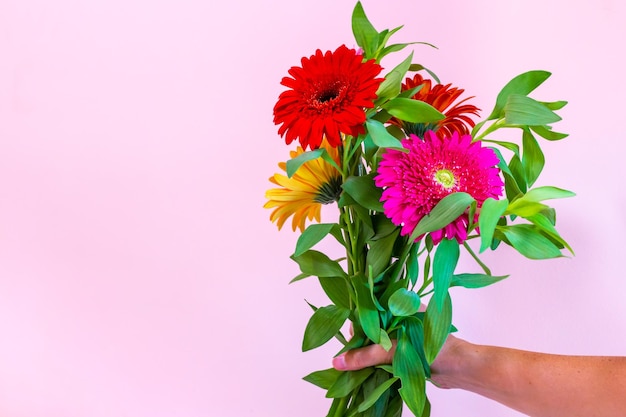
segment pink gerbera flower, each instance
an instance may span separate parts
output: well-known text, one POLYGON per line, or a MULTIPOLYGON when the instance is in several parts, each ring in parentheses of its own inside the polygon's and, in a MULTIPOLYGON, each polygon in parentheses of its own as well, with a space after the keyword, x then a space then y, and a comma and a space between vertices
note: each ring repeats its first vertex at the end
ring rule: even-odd
MULTIPOLYGON (((384 211, 394 224, 402 226, 401 235, 410 235, 423 217, 431 212, 434 206, 446 196, 455 192, 465 192, 470 194, 477 202, 479 208, 488 197, 497 198, 502 195, 503 182, 500 177, 497 165, 499 161, 493 150, 481 147, 481 142, 473 142, 470 135, 461 136, 456 132, 449 138, 439 138, 433 131, 427 131, 423 140, 413 134, 401 143, 410 152, 406 153, 391 149, 387 150, 381 160, 375 182, 378 187, 384 188, 381 200, 384 204, 384 211)), ((445 237, 449 239, 455 238, 460 244, 467 238, 468 214, 464 214, 442 229, 431 233, 434 242, 438 243, 445 237)))

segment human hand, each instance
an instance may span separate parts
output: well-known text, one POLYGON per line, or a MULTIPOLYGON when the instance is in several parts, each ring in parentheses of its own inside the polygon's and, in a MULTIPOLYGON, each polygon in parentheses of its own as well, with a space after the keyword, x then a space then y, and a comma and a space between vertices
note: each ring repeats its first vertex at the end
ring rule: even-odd
MULTIPOLYGON (((380 345, 375 344, 351 350, 335 357, 332 362, 334 368, 341 371, 359 370, 366 367, 392 363, 397 341, 393 340, 391 349, 387 351, 380 345)), ((448 377, 457 367, 459 360, 461 349, 467 342, 450 334, 431 366, 431 381, 437 386, 441 388, 450 388, 448 377)))

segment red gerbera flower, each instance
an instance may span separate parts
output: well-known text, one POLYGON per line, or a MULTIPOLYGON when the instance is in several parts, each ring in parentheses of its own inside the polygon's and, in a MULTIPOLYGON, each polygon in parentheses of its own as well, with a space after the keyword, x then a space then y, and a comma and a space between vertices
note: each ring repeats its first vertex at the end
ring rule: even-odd
MULTIPOLYGON (((449 194, 456 192, 468 192, 477 202, 479 208, 488 197, 498 199, 502 194, 503 182, 500 177, 497 165, 499 161, 494 151, 488 148, 483 148, 480 141, 472 142, 471 136, 454 133, 451 137, 441 138, 431 131, 427 131, 423 140, 414 135, 402 141, 403 147, 410 151, 407 153, 389 148, 383 155, 378 168, 378 174, 374 179, 377 186, 384 189, 381 200, 384 201, 384 213, 394 224, 402 226, 401 235, 410 235, 423 217, 429 214, 435 205, 449 194)), ((468 214, 463 214, 444 228, 431 233, 434 243, 438 243, 445 237, 449 239, 455 238, 460 244, 467 238, 468 214)))
POLYGON ((281 124, 278 133, 285 138, 287 145, 297 138, 303 148, 317 149, 325 136, 332 147, 341 145, 341 133, 356 136, 365 132, 364 125, 366 118, 364 108, 373 108, 377 89, 384 78, 376 78, 383 68, 372 60, 364 62, 361 54, 342 45, 335 52, 327 51, 324 55, 319 49, 309 58, 301 58, 302 67, 293 67, 288 71, 291 76, 282 78, 281 84, 290 89, 281 93, 274 109, 274 124, 281 124))
POLYGON ((474 127, 475 123, 469 116, 471 115, 478 116, 479 109, 473 105, 463 103, 474 97, 468 97, 454 104, 454 103, 465 90, 450 86, 452 84, 437 84, 433 86, 431 80, 423 78, 420 74, 416 74, 413 78, 407 78, 401 87, 403 91, 409 90, 419 86, 423 86, 419 90, 412 98, 418 100, 428 103, 445 115, 444 119, 436 123, 427 125, 407 123, 403 121, 393 120, 392 123, 400 125, 405 130, 407 134, 416 134, 422 138, 427 130, 433 130, 441 138, 451 136, 455 131, 460 135, 466 135, 470 133, 470 129, 474 127))

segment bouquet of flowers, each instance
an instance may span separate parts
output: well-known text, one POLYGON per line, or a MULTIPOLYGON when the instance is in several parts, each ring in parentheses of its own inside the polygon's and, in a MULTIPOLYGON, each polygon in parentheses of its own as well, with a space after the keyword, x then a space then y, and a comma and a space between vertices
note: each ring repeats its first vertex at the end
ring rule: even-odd
POLYGON ((565 106, 566 101, 541 102, 528 96, 551 75, 544 71, 529 71, 514 78, 499 92, 492 112, 477 124, 478 109, 463 97, 464 90, 440 82, 433 72, 414 61, 412 52, 383 77, 380 62, 385 56, 402 51, 411 44, 388 42, 399 29, 376 31, 358 2, 352 13, 352 27, 358 50, 341 45, 334 51, 317 51, 290 69, 280 83, 285 87, 274 108, 274 122, 288 145, 297 140, 299 145, 279 167, 283 170, 269 179, 276 187, 267 191, 265 208, 273 209, 270 218, 280 229, 291 216, 293 230, 301 230, 292 258, 302 271, 292 282, 315 276, 329 300, 328 306, 310 305, 313 312, 304 332, 302 348, 306 352, 336 338, 343 346, 339 353, 375 342, 388 350, 397 342, 392 365, 345 372, 328 369, 313 372, 304 379, 328 391, 325 396, 333 399, 328 416, 392 417, 401 415, 403 402, 415 416, 430 416, 430 407, 425 390, 430 367, 450 332, 454 331, 450 287, 480 288, 507 278, 493 274, 478 255, 507 244, 529 259, 555 258, 572 249, 555 229, 556 213, 545 200, 574 196, 570 191, 550 186, 533 187, 546 162, 537 138, 554 141, 568 136, 553 130, 551 124, 561 119, 555 112, 565 106), (343 250, 339 260, 313 248, 326 237, 333 238, 343 250), (475 259, 479 273, 463 273, 455 270, 462 250, 475 259), (321 204, 337 204, 337 221, 321 223, 321 204), (518 129, 522 138, 510 142, 497 136, 500 129, 518 129), (354 335, 348 340, 341 332, 350 320, 354 335))

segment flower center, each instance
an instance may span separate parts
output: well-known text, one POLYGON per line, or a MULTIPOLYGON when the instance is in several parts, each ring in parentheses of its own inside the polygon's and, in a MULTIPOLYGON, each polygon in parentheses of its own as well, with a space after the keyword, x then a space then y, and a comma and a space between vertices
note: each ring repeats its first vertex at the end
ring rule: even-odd
POLYGON ((434 180, 441 185, 446 189, 449 189, 455 186, 456 182, 455 176, 454 176, 453 172, 447 169, 441 169, 436 172, 434 176, 434 180))
POLYGON ((309 104, 318 111, 328 111, 340 106, 345 99, 347 91, 347 85, 340 80, 336 80, 328 82, 316 86, 310 98, 309 104))
POLYGON ((317 99, 320 103, 325 103, 334 99, 337 98, 339 92, 335 89, 326 89, 328 90, 321 91, 318 96, 317 99))
POLYGON ((317 202, 323 204, 330 204, 338 200, 341 194, 342 189, 341 186, 342 180, 341 176, 331 178, 328 182, 326 182, 320 185, 317 190, 317 194, 313 200, 317 202))

